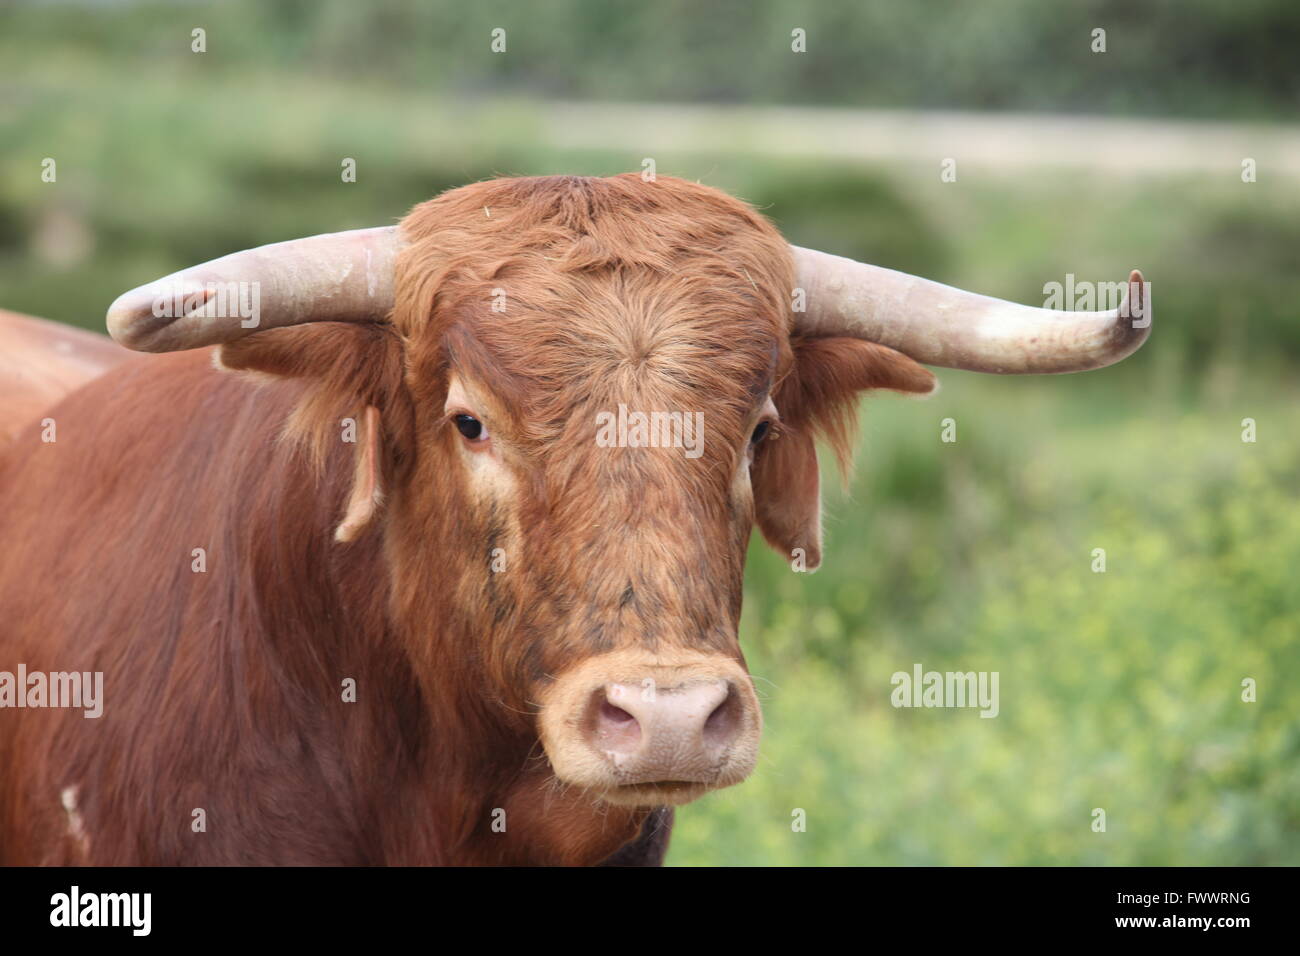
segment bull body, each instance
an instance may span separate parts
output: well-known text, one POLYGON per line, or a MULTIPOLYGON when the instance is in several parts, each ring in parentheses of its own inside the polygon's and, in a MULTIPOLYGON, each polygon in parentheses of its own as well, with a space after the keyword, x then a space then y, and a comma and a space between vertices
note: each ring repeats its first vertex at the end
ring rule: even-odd
POLYGON ((338 548, 332 535, 352 467, 342 443, 318 473, 279 434, 303 386, 276 382, 260 388, 214 370, 209 351, 134 359, 76 392, 47 412, 59 425, 56 442, 41 443, 34 422, 0 471, 3 540, 25 544, 0 552, 0 659, 35 670, 104 672, 105 715, 87 719, 79 709, 14 709, 0 713, 0 859, 9 864, 336 864, 600 861, 628 841, 649 813, 637 811, 594 812, 587 801, 544 792, 544 777, 526 772, 528 745, 429 724, 419 685, 386 620, 387 582, 376 539, 338 548), (508 843, 490 830, 496 807, 520 834, 508 843), (572 819, 572 828, 553 834, 545 819, 572 819), (348 678, 357 685, 356 703, 343 700, 348 678), (166 415, 140 415, 141 405, 168 410, 166 415))

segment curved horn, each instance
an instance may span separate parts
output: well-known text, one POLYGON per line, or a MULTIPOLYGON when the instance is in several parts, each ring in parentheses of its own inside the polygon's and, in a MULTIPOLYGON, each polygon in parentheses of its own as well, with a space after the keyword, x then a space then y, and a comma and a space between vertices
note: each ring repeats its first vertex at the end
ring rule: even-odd
POLYGON ((401 244, 396 225, 313 236, 245 250, 180 271, 121 295, 109 308, 106 319, 109 332, 118 343, 135 350, 153 352, 185 350, 226 342, 266 329, 317 321, 375 321, 390 313, 394 303, 393 281, 394 261, 401 244))
POLYGON ((1074 372, 1104 367, 1127 357, 1145 341, 1151 329, 1150 289, 1138 271, 1132 271, 1122 305, 1116 310, 1101 312, 1070 312, 1025 306, 961 290, 907 274, 792 245, 799 287, 805 290, 807 313, 795 318, 803 330, 813 334, 853 336, 888 346, 924 364, 991 373, 1014 374, 1074 372))

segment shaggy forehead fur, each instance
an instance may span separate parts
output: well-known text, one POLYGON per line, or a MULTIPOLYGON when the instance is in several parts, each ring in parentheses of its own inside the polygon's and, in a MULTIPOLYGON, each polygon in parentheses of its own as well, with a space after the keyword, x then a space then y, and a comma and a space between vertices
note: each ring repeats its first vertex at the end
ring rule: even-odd
POLYGON ((502 401, 510 420, 493 423, 516 444, 539 452, 578 429, 591 429, 595 411, 612 410, 622 401, 632 410, 703 411, 711 434, 734 446, 766 392, 789 365, 788 302, 793 280, 789 249, 777 231, 747 205, 715 189, 665 176, 650 183, 630 173, 610 178, 565 177, 495 180, 458 189, 415 207, 401 227, 410 244, 398 264, 394 324, 405 340, 411 368, 429 373, 446 363, 490 388, 502 401))

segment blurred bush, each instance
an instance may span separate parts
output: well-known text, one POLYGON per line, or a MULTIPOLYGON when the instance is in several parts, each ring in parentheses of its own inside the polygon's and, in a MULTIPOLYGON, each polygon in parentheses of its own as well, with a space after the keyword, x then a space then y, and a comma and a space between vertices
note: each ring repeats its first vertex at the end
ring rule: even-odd
POLYGON ((760 544, 751 553, 743 641, 764 702, 766 729, 760 770, 740 788, 715 794, 679 815, 671 860, 676 863, 1006 865, 1271 865, 1300 863, 1300 697, 1300 609, 1293 571, 1300 561, 1300 513, 1295 498, 1300 414, 1296 391, 1244 400, 1237 408, 1267 415, 1269 438, 1243 444, 1237 412, 1163 415, 1149 406, 1123 426, 1068 428, 1070 386, 1009 380, 1001 387, 965 381, 929 402, 886 400, 871 406, 861 478, 852 503, 833 495, 826 564, 815 576, 797 575, 760 544), (1000 672, 1000 715, 986 720, 974 710, 894 709, 890 676, 916 663, 928 670, 1000 672), (939 442, 939 419, 952 414, 959 424, 957 444, 939 442), (1259 686, 1256 704, 1240 699, 1246 677, 1259 686), (1106 572, 1092 571, 1093 548, 1106 550, 1106 572), (1094 807, 1106 811, 1106 833, 1092 831, 1094 807), (791 830, 795 808, 806 812, 807 832, 791 830))
POLYGON ((272 68, 355 84, 382 84, 463 98, 522 91, 544 96, 654 101, 772 102, 920 108, 1049 109, 1196 116, 1267 116, 1293 111, 1300 85, 1293 61, 1300 42, 1300 8, 1290 0, 1145 0, 1079 0, 1065 5, 1025 0, 909 0, 715 0, 707 5, 687 0, 551 0, 540 6, 504 0, 369 0, 232 0, 228 2, 11 2, 0 10, 8 71, 38 63, 61 68, 104 55, 105 47, 158 61, 178 73, 194 67, 176 38, 197 25, 206 29, 217 68, 232 75, 272 68), (509 56, 485 57, 490 30, 505 28, 509 56), (794 28, 806 30, 808 57, 789 56, 794 28), (1106 54, 1092 53, 1093 29, 1107 30, 1106 54))

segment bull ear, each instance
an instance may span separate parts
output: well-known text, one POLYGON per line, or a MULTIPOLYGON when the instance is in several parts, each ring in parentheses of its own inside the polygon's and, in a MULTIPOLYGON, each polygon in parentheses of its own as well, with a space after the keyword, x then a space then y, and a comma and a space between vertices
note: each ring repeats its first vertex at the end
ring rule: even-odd
POLYGON ((281 329, 265 330, 255 335, 217 346, 214 362, 222 370, 257 374, 279 378, 313 379, 333 389, 364 389, 373 378, 376 365, 382 370, 385 363, 375 361, 390 349, 385 348, 393 334, 387 327, 377 324, 366 325, 337 322, 321 322, 281 329))
POLYGON ((353 542, 372 523, 382 500, 385 468, 384 421, 379 405, 393 412, 390 428, 402 419, 402 403, 396 399, 401 380, 401 350, 395 338, 385 327, 332 323, 316 324, 273 330, 219 346, 214 360, 218 368, 262 380, 300 379, 307 385, 285 429, 289 436, 303 441, 316 468, 323 468, 342 433, 354 449, 350 492, 334 536, 338 542, 353 542), (355 421, 351 417, 359 406, 365 410, 355 421))
POLYGON ((814 438, 821 437, 831 445, 846 477, 852 458, 852 444, 856 431, 856 404, 860 391, 880 389, 924 395, 934 390, 935 376, 910 358, 887 347, 853 338, 828 337, 792 339, 794 358, 793 370, 779 385, 773 397, 782 421, 777 434, 757 448, 753 473, 756 521, 766 541, 802 570, 813 571, 820 565, 822 546, 820 478, 814 438))
POLYGON ((379 410, 373 406, 367 406, 359 426, 360 433, 357 437, 357 450, 352 488, 344 517, 335 532, 335 540, 346 543, 355 539, 366 529, 377 512, 383 493, 381 478, 380 454, 381 426, 379 410))
POLYGON ((821 562, 822 539, 819 467, 811 431, 792 429, 784 425, 777 435, 766 440, 756 454, 753 473, 756 521, 765 541, 800 570, 815 571, 821 562))

